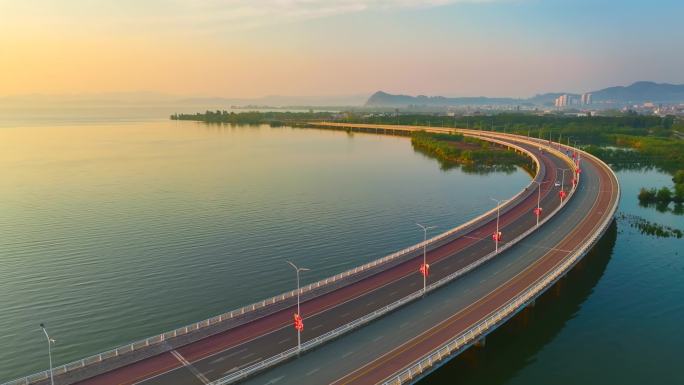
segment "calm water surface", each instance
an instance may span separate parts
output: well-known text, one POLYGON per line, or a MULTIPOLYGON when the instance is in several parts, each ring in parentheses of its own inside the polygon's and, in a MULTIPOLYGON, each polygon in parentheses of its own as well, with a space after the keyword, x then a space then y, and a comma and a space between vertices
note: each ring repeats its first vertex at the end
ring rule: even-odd
POLYGON ((56 363, 63 363, 214 315, 293 288, 294 278, 286 258, 312 269, 302 280, 307 283, 387 254, 423 239, 417 221, 439 226, 441 230, 460 224, 492 207, 489 198, 512 196, 530 181, 526 173, 474 175, 455 170, 441 171, 437 162, 414 152, 407 138, 288 128, 209 126, 192 122, 159 121, 74 123, 19 125, 15 120, 0 127, 0 382, 47 368, 46 348, 38 323, 46 322, 57 343, 53 351, 56 363))

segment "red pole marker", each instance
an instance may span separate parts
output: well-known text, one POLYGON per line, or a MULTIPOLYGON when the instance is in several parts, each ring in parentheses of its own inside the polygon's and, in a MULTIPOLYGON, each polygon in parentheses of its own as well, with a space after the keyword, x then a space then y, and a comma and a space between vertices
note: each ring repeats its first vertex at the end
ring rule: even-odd
POLYGON ((538 216, 540 216, 542 212, 542 208, 540 207, 533 209, 535 215, 538 216))
POLYGON ((559 194, 561 199, 565 198, 567 194, 566 193, 565 191, 560 191, 559 194))
POLYGON ((495 232, 492 236, 493 240, 497 242, 501 241, 502 233, 500 232, 496 233, 495 232))
POLYGON ((297 331, 301 332, 304 328, 303 321, 300 315, 296 313, 294 313, 294 327, 297 331))
POLYGON ((422 264, 419 270, 423 276, 427 278, 429 274, 429 268, 430 268, 429 264, 422 264))
POLYGON ((581 173, 581 169, 579 168, 577 168, 576 171, 577 174, 580 174, 581 173))

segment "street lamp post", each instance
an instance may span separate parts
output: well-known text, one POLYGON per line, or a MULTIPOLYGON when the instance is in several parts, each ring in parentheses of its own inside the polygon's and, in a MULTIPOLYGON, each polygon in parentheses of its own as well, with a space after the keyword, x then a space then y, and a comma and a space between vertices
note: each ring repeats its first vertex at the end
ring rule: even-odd
POLYGON ((494 235, 493 234, 493 238, 495 241, 495 253, 498 253, 498 244, 501 238, 501 233, 499 230, 500 210, 501 204, 508 201, 508 199, 500 200, 495 199, 493 198, 489 198, 491 199, 497 203, 497 214, 496 227, 496 231, 494 235))
POLYGON ((50 338, 46 330, 44 323, 41 323, 40 326, 47 340, 48 344, 49 366, 50 379, 51 385, 54 385, 54 381, 52 364, 51 349, 51 345, 55 343, 55 340, 50 338))
MULTIPOLYGON (((308 271, 311 269, 297 267, 295 264, 289 261, 285 261, 289 264, 294 268, 296 272, 297 290, 297 312, 295 316, 295 320, 299 319, 301 323, 300 304, 300 280, 299 275, 300 271, 308 271)), ((297 327, 298 337, 298 354, 301 350, 301 332, 303 328, 303 322, 301 328, 297 327)))
POLYGON ((578 148, 577 155, 577 157, 576 162, 578 167, 580 167, 581 154, 581 150, 580 152, 578 148))
POLYGON ((572 149, 570 144, 573 137, 572 136, 568 136, 567 139, 567 145, 565 145, 565 151, 564 151, 569 157, 570 155, 570 150, 572 149))
POLYGON ((550 181, 537 182, 539 181, 532 181, 532 182, 537 184, 538 186, 538 197, 537 208, 535 209, 536 221, 536 226, 539 226, 539 221, 541 214, 542 210, 540 206, 541 189, 541 185, 545 183, 547 183, 550 181))
POLYGON ((579 162, 580 154, 578 150, 579 149, 578 144, 579 142, 580 144, 580 140, 573 140, 573 151, 575 163, 578 168, 579 166, 579 162))
POLYGON ((426 249, 427 231, 435 228, 438 226, 425 226, 421 224, 417 223, 415 224, 420 227, 424 231, 423 254, 423 264, 420 270, 423 276, 423 281, 424 285, 423 290, 423 296, 426 292, 426 281, 429 269, 429 265, 426 262, 426 249))

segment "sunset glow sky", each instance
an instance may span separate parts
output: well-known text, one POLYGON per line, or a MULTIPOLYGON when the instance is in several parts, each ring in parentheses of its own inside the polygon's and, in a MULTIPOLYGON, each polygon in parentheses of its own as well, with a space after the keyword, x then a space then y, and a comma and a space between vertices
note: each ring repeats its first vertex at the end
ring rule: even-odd
POLYGON ((397 93, 461 96, 529 96, 539 92, 562 91, 579 92, 641 80, 684 83, 684 23, 684 3, 680 1, 534 0, 250 0, 0 0, 0 95, 33 94, 59 94, 148 91, 182 95, 253 97, 268 95, 345 95, 369 93, 379 89, 397 93))

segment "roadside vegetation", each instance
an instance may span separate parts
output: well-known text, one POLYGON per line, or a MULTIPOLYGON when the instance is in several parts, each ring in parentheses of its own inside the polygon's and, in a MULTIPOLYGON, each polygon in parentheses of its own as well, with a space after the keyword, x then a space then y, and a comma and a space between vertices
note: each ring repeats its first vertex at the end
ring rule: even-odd
POLYGON ((442 169, 447 169, 460 166, 465 172, 476 172, 483 173, 495 171, 513 172, 518 165, 529 173, 533 173, 535 168, 533 161, 526 156, 500 146, 495 145, 489 142, 456 134, 429 133, 424 131, 418 131, 411 134, 411 141, 415 150, 432 157, 440 162, 442 169))
POLYGON ((541 115, 518 113, 503 113, 489 116, 484 115, 452 117, 433 115, 409 115, 364 117, 351 114, 347 121, 383 124, 403 124, 440 127, 454 127, 511 133, 556 141, 560 139, 562 143, 576 145, 610 163, 616 170, 646 167, 652 167, 673 174, 678 170, 684 169, 684 140, 678 138, 674 133, 684 131, 684 121, 676 119, 672 116, 661 117, 630 114, 621 114, 614 116, 593 116, 571 117, 551 114, 541 115))

